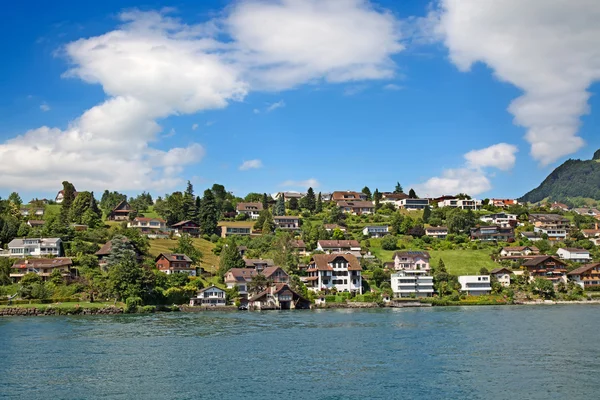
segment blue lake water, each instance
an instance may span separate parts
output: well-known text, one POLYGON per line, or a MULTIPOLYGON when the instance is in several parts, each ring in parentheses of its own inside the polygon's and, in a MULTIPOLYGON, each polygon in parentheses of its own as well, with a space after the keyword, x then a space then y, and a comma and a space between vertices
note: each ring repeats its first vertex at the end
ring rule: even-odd
POLYGON ((269 312, 218 312, 117 316, 41 317, 13 317, 0 319, 0 397, 26 399, 270 399, 277 398, 300 399, 588 399, 600 398, 600 350, 596 343, 600 329, 600 307, 589 305, 556 306, 458 307, 418 309, 344 310, 269 312))

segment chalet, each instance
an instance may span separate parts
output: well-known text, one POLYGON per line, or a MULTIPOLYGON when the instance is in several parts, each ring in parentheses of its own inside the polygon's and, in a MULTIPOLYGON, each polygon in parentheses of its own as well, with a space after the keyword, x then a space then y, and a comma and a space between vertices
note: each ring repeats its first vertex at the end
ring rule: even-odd
POLYGON ((450 199, 446 199, 438 202, 438 207, 442 208, 443 207, 457 208, 465 210, 480 210, 482 205, 482 201, 474 199, 464 199, 452 198, 450 199))
POLYGON ((510 247, 503 247, 499 255, 504 258, 513 258, 515 259, 532 258, 541 254, 538 248, 534 246, 514 246, 510 247))
POLYGON ((598 229, 598 225, 597 223, 595 229, 584 229, 581 231, 584 237, 591 241, 591 242, 595 244, 593 245, 600 246, 600 229, 598 229))
POLYGON ((389 227, 387 226, 366 226, 362 231, 362 235, 374 238, 379 238, 389 234, 389 227))
POLYGON ((137 217, 132 221, 128 222, 127 227, 130 228, 139 230, 143 234, 147 235, 149 237, 164 237, 168 236, 166 229, 166 221, 159 218, 137 217))
POLYGON ((323 227, 324 227, 326 231, 331 232, 335 230, 335 229, 339 229, 341 232, 346 233, 347 230, 346 227, 338 225, 339 224, 324 224, 323 227))
POLYGON ((110 212, 107 219, 113 221, 125 221, 129 220, 129 215, 134 211, 127 201, 123 200, 110 212))
POLYGON ((258 271, 258 272, 262 272, 265 268, 269 267, 274 266, 274 261, 271 259, 246 259, 244 260, 246 268, 252 268, 258 271))
POLYGON ((307 250, 306 243, 302 240, 291 240, 290 245, 293 250, 297 252, 299 256, 304 256, 308 255, 307 250))
POLYGON ((514 229, 511 227, 505 228, 498 226, 479 226, 481 227, 472 228, 470 231, 471 240, 476 241, 483 241, 490 242, 505 241, 505 242, 515 238, 514 229))
POLYGON ((335 288, 339 292, 346 292, 362 294, 362 280, 361 273, 362 269, 358 260, 353 254, 317 254, 312 256, 307 271, 308 276, 304 279, 309 290, 317 292, 321 290, 330 290, 335 288))
POLYGON ((8 249, 11 258, 38 257, 52 256, 59 257, 63 255, 62 239, 58 238, 23 238, 21 239, 14 239, 8 243, 8 249))
POLYGON ((300 229, 300 218, 297 216, 273 216, 274 222, 277 229, 288 230, 296 230, 300 229))
POLYGON ((319 240, 317 243, 317 249, 315 250, 322 251, 328 253, 358 252, 360 254, 361 249, 359 241, 354 240, 319 240))
POLYGON ((44 226, 45 222, 44 220, 28 220, 26 224, 32 228, 40 228, 44 226))
POLYGON ((184 233, 193 237, 197 237, 200 233, 200 229, 199 224, 193 221, 189 220, 185 220, 172 225, 171 228, 176 236, 182 236, 184 233))
POLYGON ((196 297, 192 297, 190 300, 190 306, 226 306, 226 293, 224 290, 212 285, 212 286, 202 289, 198 291, 196 297))
POLYGON ((449 228, 441 226, 443 227, 429 227, 425 228, 425 232, 426 236, 434 238, 443 240, 447 238, 448 234, 448 229, 449 228))
POLYGON ((461 291, 469 295, 473 296, 486 295, 491 293, 491 279, 490 275, 467 275, 465 276, 459 276, 458 280, 461 286, 461 291))
POLYGON ((335 202, 344 201, 364 201, 367 199, 367 195, 363 193, 359 192, 349 191, 334 191, 331 196, 331 200, 335 202))
POLYGON ((585 289, 595 287, 593 288, 600 287, 600 263, 595 263, 591 264, 587 264, 572 271, 567 274, 568 279, 575 282, 581 286, 585 289))
POLYGON ((15 282, 19 282, 24 275, 28 273, 33 273, 41 277, 44 282, 48 280, 52 273, 56 270, 59 270, 64 279, 71 279, 75 277, 77 273, 76 269, 73 268, 73 263, 70 258, 62 257, 56 257, 54 258, 48 258, 28 259, 20 260, 13 264, 10 274, 10 278, 15 282))
POLYGON ((161 253, 156 257, 155 262, 156 268, 161 271, 169 275, 172 274, 182 273, 191 276, 196 276, 196 268, 192 265, 192 261, 186 254, 161 253))
POLYGON ((236 222, 228 222, 224 221, 219 223, 221 237, 225 238, 229 236, 236 235, 251 235, 254 224, 252 221, 247 223, 235 221, 236 222))
POLYGON ((538 256, 523 263, 523 268, 527 270, 532 280, 539 277, 550 280, 555 283, 561 282, 561 281, 566 283, 566 263, 552 256, 538 256))
POLYGON ((283 310, 296 309, 310 309, 310 301, 292 290, 287 283, 279 283, 269 287, 260 293, 249 299, 249 306, 256 310, 275 309, 283 310))
POLYGON ((370 214, 374 213, 374 206, 373 202, 369 201, 338 201, 337 206, 342 209, 343 212, 354 215, 370 214))
MULTIPOLYGON (((111 254, 112 248, 112 241, 108 240, 95 254, 98 259, 99 266, 103 269, 106 269, 107 265, 107 257, 111 254)), ((131 243, 133 249, 136 254, 136 258, 138 262, 142 262, 142 254, 135 244, 136 243, 130 242, 129 238, 123 238, 124 242, 128 242, 131 243)))
POLYGON ((395 271, 408 270, 416 270, 430 272, 430 254, 425 251, 414 251, 410 250, 406 251, 395 252, 392 258, 394 263, 393 267, 395 271))
POLYGON ((241 202, 236 205, 236 211, 237 215, 243 214, 247 215, 250 219, 258 219, 260 212, 263 211, 263 204, 259 202, 245 203, 247 202, 241 202))
POLYGON ((396 204, 398 208, 408 210, 422 210, 429 206, 429 201, 430 200, 426 199, 405 198, 397 201, 396 204))
POLYGON ((565 212, 570 210, 570 207, 563 203, 555 202, 551 204, 550 209, 554 211, 563 211, 565 212))
MULTIPOLYGON (((55 198, 55 202, 58 204, 60 204, 63 202, 64 198, 64 190, 59 190, 55 198)), ((77 197, 78 193, 77 191, 74 191, 74 197, 77 197)))
POLYGON ((502 267, 501 268, 497 268, 490 271, 491 276, 495 278, 501 285, 505 287, 509 287, 510 286, 511 278, 510 278, 513 273, 510 269, 502 267))
POLYGON ((253 277, 259 274, 264 275, 267 279, 273 283, 289 283, 289 276, 281 267, 275 266, 268 266, 261 270, 250 268, 232 268, 225 274, 224 281, 228 289, 235 287, 237 287, 240 295, 244 298, 248 296, 248 283, 252 281, 253 277))
POLYGON ((481 217, 480 221, 493 225, 499 226, 503 228, 516 227, 518 223, 518 219, 517 215, 512 214, 500 213, 492 214, 481 217))
POLYGON ((570 227, 570 220, 562 216, 554 214, 530 214, 529 218, 529 222, 534 225, 534 232, 535 232, 541 235, 547 235, 549 240, 563 240, 567 238, 568 230, 570 227))
POLYGON ((580 263, 587 263, 593 261, 588 250, 580 248, 559 248, 557 251, 557 255, 563 260, 580 263))
POLYGON ((587 216, 596 218, 596 217, 600 216, 600 212, 598 209, 594 208, 574 208, 572 211, 578 214, 583 216, 587 216))

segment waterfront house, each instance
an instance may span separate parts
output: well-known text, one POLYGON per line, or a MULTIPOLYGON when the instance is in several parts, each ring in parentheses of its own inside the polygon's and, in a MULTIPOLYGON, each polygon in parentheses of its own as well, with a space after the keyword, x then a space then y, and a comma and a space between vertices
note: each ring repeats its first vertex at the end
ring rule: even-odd
POLYGON ((367 195, 361 192, 347 191, 334 191, 331 196, 331 200, 335 202, 344 201, 363 201, 367 200, 367 195))
POLYGON ((248 305, 254 309, 258 310, 273 309, 285 310, 296 309, 306 309, 310 308, 310 301, 292 290, 287 283, 279 283, 272 285, 249 299, 248 305))
POLYGON ((600 263, 591 263, 578 268, 572 271, 567 274, 568 279, 575 282, 585 289, 592 288, 596 288, 600 287, 600 263))
POLYGON ((127 227, 138 230, 141 233, 151 238, 168 237, 166 230, 166 221, 159 218, 137 217, 132 221, 128 222, 127 227))
POLYGON ((300 218, 297 216, 273 216, 274 221, 276 229, 289 230, 300 230, 300 218))
POLYGON ((13 282, 19 282, 24 275, 28 273, 33 273, 41 277, 43 281, 47 281, 55 270, 59 271, 64 279, 71 279, 75 277, 77 271, 73 267, 73 263, 71 258, 63 257, 57 257, 53 258, 48 258, 26 259, 20 260, 14 263, 9 276, 13 282))
POLYGON ((355 240, 320 240, 317 242, 317 246, 316 250, 325 252, 326 253, 352 253, 355 255, 359 256, 361 251, 360 243, 355 240))
POLYGON ((134 211, 127 201, 123 200, 113 208, 109 214, 107 219, 113 221, 125 221, 129 220, 130 213, 134 211))
POLYGON ((43 257, 50 256, 59 257, 63 255, 62 239, 58 238, 24 238, 20 239, 14 239, 8 243, 8 249, 11 258, 38 257, 43 257))
POLYGON ((492 277, 495 277, 500 284, 505 287, 509 287, 511 282, 511 276, 513 273, 510 269, 503 267, 499 268, 497 268, 492 270, 490 273, 492 277))
POLYGON ((425 251, 416 251, 411 250, 407 251, 401 251, 395 252, 392 258, 394 263, 393 268, 395 271, 410 270, 425 271, 428 273, 430 270, 430 254, 425 251))
POLYGON ((196 297, 192 297, 190 300, 190 306, 226 306, 226 293, 224 290, 212 285, 212 286, 202 289, 198 291, 196 297))
POLYGON ((540 235, 547 235, 549 240, 555 241, 559 240, 563 240, 567 238, 568 230, 570 227, 570 220, 557 214, 530 214, 529 218, 529 222, 534 225, 534 231, 540 235))
POLYGON ((467 294, 472 296, 487 295, 491 293, 491 280, 490 275, 465 275, 463 276, 459 276, 458 280, 461 286, 461 291, 467 294))
POLYGON ((321 290, 331 290, 335 288, 338 292, 346 292, 362 294, 362 278, 361 273, 362 269, 358 260, 353 254, 314 254, 311 259, 307 271, 307 277, 304 279, 309 290, 317 292, 321 290))
POLYGON ((374 211, 374 206, 373 202, 369 201, 338 201, 337 204, 338 207, 341 208, 342 212, 353 215, 372 214, 374 211))
POLYGON ((374 238, 379 238, 389 234, 389 230, 388 226, 366 226, 362 231, 363 236, 368 236, 374 238))
POLYGON ((493 225, 499 226, 503 228, 516 227, 518 223, 518 219, 517 215, 512 214, 500 213, 495 214, 491 214, 481 217, 480 221, 493 225))
POLYGON ((422 251, 406 251, 404 252, 396 252, 393 257, 394 261, 392 265, 387 265, 398 272, 391 275, 391 287, 395 297, 429 297, 433 295, 433 277, 429 275, 430 268, 429 261, 430 258, 429 253, 422 251))
POLYGON ((441 227, 429 227, 425 228, 425 232, 426 236, 442 240, 446 239, 448 235, 448 228, 443 226, 439 226, 441 227))
POLYGON ((438 202, 438 207, 442 208, 443 207, 457 208, 465 210, 480 210, 482 205, 482 201, 474 199, 464 199, 452 198, 450 199, 446 199, 438 202))
POLYGON ((176 236, 182 236, 184 233, 193 237, 197 237, 200 233, 200 229, 199 224, 193 221, 189 220, 185 220, 174 224, 170 227, 176 236))
POLYGON ((259 202, 241 202, 236 205, 236 211, 237 215, 243 214, 247 215, 250 219, 258 219, 260 212, 263 211, 263 204, 259 202))
POLYGON ((243 235, 241 236, 251 235, 254 224, 254 222, 246 222, 234 221, 232 222, 224 221, 219 223, 220 233, 221 233, 221 237, 225 238, 234 235, 243 235))
POLYGON ((563 260, 580 263, 589 263, 592 259, 588 250, 580 248, 559 248, 557 251, 557 255, 563 260))
POLYGON ((196 268, 192 266, 192 261, 187 255, 183 254, 165 253, 161 253, 156 257, 155 262, 156 268, 161 271, 169 275, 171 274, 182 273, 191 276, 196 276, 196 268))
POLYGON ((523 268, 529 272, 530 278, 532 280, 539 277, 550 280, 554 283, 562 282, 566 282, 566 263, 555 257, 551 256, 539 256, 523 262, 523 268))
POLYGON ((514 240, 514 229, 511 227, 505 228, 498 226, 479 226, 474 228, 471 228, 470 233, 471 240, 476 241, 493 242, 514 240))
POLYGON ((395 203, 398 208, 408 210, 422 210, 429 206, 429 199, 404 198, 399 200, 395 203))
POLYGON ((242 298, 247 298, 248 294, 248 283, 252 281, 253 277, 259 274, 263 275, 272 283, 289 283, 289 276, 281 267, 275 266, 269 266, 259 270, 252 268, 232 268, 225 274, 224 281, 228 289, 235 287, 237 287, 239 293, 242 298))

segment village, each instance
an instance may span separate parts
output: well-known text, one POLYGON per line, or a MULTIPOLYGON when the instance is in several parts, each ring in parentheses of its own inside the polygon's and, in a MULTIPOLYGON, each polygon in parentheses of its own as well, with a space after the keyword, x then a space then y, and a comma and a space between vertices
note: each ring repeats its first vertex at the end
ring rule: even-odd
POLYGON ((98 202, 92 192, 77 192, 72 183, 65 182, 53 200, 35 199, 24 205, 16 192, 2 201, 2 241, 0 281, 1 306, 64 303, 122 303, 128 312, 152 312, 166 305, 188 310, 224 309, 255 310, 307 309, 316 307, 405 306, 496 304, 560 301, 592 301, 600 291, 600 211, 592 205, 575 207, 556 202, 524 204, 514 199, 475 199, 466 194, 421 199, 412 189, 406 194, 399 182, 393 191, 381 192, 364 187, 360 192, 347 190, 318 194, 311 188, 304 192, 251 193, 240 199, 218 184, 196 197, 190 182, 185 192, 175 192, 153 200, 147 192, 130 198, 120 193, 105 191, 98 202))

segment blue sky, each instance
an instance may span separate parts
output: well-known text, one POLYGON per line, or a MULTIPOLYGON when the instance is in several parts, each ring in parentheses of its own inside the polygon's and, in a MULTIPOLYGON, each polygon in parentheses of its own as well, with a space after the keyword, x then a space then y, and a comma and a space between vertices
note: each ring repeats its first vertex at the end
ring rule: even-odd
POLYGON ((553 20, 521 10, 506 28, 502 13, 513 14, 515 7, 537 7, 532 3, 500 1, 486 14, 477 9, 477 2, 365 1, 303 1, 240 1, 167 2, 107 1, 98 4, 62 1, 60 9, 42 1, 23 1, 6 8, 0 30, 5 61, 0 66, 0 197, 16 190, 27 197, 52 197, 66 178, 80 190, 117 190, 131 194, 145 190, 160 194, 183 189, 190 178, 199 192, 217 181, 240 196, 251 191, 303 190, 311 184, 319 191, 373 189, 392 190, 397 180, 422 196, 467 191, 479 197, 518 197, 539 184, 557 165, 569 158, 589 159, 600 146, 598 107, 597 93, 598 57, 580 57, 597 53, 599 36, 592 17, 600 12, 593 3, 573 2, 571 8, 549 6, 544 12, 561 16, 563 26, 549 25, 551 29, 576 31, 557 42, 536 37, 553 20), (471 16, 466 24, 456 15, 471 16), (356 17, 360 24, 344 23, 356 17))

